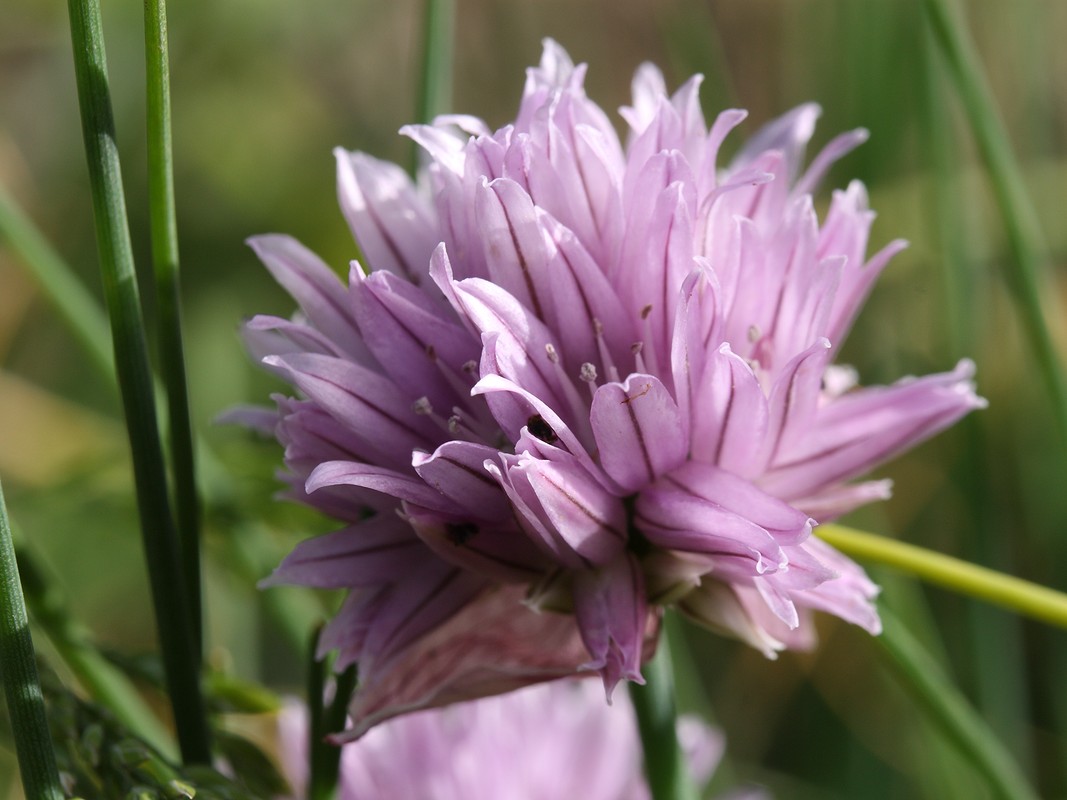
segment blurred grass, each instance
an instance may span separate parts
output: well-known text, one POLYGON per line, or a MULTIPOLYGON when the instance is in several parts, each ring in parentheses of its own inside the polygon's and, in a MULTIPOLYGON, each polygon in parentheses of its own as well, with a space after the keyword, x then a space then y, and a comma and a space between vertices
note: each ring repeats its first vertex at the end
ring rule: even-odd
MULTIPOLYGON (((1004 231, 957 104, 942 84, 932 96, 919 2, 904 0, 663 0, 659 2, 458 0, 454 107, 501 125, 515 110, 525 67, 537 60, 542 36, 551 35, 589 65, 588 92, 610 113, 627 101, 632 71, 642 59, 658 62, 674 86, 696 69, 707 73, 702 96, 709 115, 726 106, 748 107, 752 115, 727 152, 760 123, 802 101, 815 100, 825 108, 814 147, 846 128, 868 127, 872 139, 835 167, 818 202, 854 176, 867 182, 876 212, 872 248, 900 235, 913 242, 882 277, 844 352, 868 383, 948 368, 961 356, 974 357, 988 410, 880 471, 897 482, 894 500, 857 514, 853 524, 979 561, 1061 589, 1067 588, 1067 476, 1051 430, 1054 424, 1001 276, 1009 254, 1004 231), (942 278, 946 263, 959 267, 953 283, 942 278)), ((247 574, 270 562, 254 554, 232 555, 241 517, 265 519, 268 539, 279 552, 324 524, 298 509, 269 502, 278 448, 210 421, 230 404, 263 400, 277 385, 247 364, 236 334, 238 321, 256 312, 288 314, 292 308, 242 243, 251 234, 276 230, 298 236, 341 270, 354 251, 335 201, 332 146, 344 145, 405 163, 409 145, 394 132, 415 117, 421 1, 324 0, 309 9, 279 0, 191 1, 171 7, 170 30, 176 186, 193 422, 236 476, 232 507, 212 510, 206 521, 208 653, 240 674, 299 688, 300 656, 289 656, 247 574)), ((25 408, 32 425, 0 430, 0 461, 10 506, 98 638, 128 652, 148 648, 152 639, 115 394, 98 376, 0 242, 0 407, 25 408)), ((703 683, 690 705, 710 696, 716 719, 728 733, 733 777, 762 780, 788 798, 984 796, 977 784, 876 662, 864 633, 823 620, 824 648, 771 663, 738 645, 698 633, 692 636, 703 683)), ((99 298, 64 9, 32 0, 7 0, 0 32, 0 181, 99 298)), ((1024 623, 1012 634, 969 622, 972 607, 955 597, 905 583, 888 598, 917 597, 904 615, 914 628, 928 612, 930 637, 942 644, 944 665, 1024 760, 1043 796, 1067 796, 1067 642, 1062 632, 1024 623), (992 690, 982 646, 1015 652, 1022 690, 992 690)), ((1059 40, 1067 25, 1067 4, 1054 0, 997 3, 961 2, 1045 235, 1053 292, 1067 300, 1067 58, 1059 40)), ((140 8, 104 2, 119 137, 138 264, 149 265, 140 8)), ((1063 320, 1050 320, 1061 358, 1067 349, 1063 320)))

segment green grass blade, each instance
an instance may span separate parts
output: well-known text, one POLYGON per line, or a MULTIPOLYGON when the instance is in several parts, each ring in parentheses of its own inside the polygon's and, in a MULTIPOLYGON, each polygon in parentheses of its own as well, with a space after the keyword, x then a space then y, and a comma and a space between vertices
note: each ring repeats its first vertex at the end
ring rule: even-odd
POLYGON ((1067 381, 1047 325, 1042 307, 1042 295, 1051 296, 1042 286, 1042 239, 1035 213, 1024 186, 1006 134, 985 81, 981 64, 962 22, 952 11, 947 0, 923 0, 923 4, 945 64, 962 104, 989 176, 994 197, 999 207, 1012 257, 1012 268, 1007 271, 1006 279, 1019 312, 1029 344, 1050 397, 1062 442, 1067 446, 1067 381))
POLYGON ((32 800, 61 800, 64 796, 61 786, 40 684, 12 536, 2 492, 0 487, 0 669, 16 744, 20 772, 26 797, 32 800))
POLYGON ((113 379, 115 371, 106 316, 102 313, 96 300, 77 278, 69 267, 7 193, 0 188, 0 237, 28 268, 28 273, 74 335, 99 372, 113 379))
POLYGON ((151 378, 132 256, 106 70, 99 0, 68 0, 75 68, 101 267, 114 344, 115 360, 132 452, 141 529, 168 688, 183 757, 187 762, 210 763, 209 735, 199 681, 198 662, 176 533, 170 512, 165 471, 156 418, 151 378))
POLYGON ((17 554, 22 570, 25 598, 38 629, 44 633, 63 662, 97 704, 108 709, 119 722, 166 757, 172 759, 177 757, 176 747, 172 737, 126 676, 110 662, 91 644, 88 634, 74 618, 54 576, 48 574, 34 554, 20 545, 17 554))
POLYGON ((169 453, 173 478, 176 520, 198 659, 202 653, 202 598, 200 553, 201 515, 195 476, 194 443, 190 415, 181 324, 179 265, 172 154, 166 0, 144 0, 147 92, 147 130, 149 211, 159 324, 160 371, 166 388, 169 426, 169 453))
POLYGON ((937 664, 899 621, 883 607, 880 611, 884 627, 882 635, 873 639, 893 666, 903 685, 932 721, 979 773, 996 797, 1006 800, 1036 800, 1037 796, 1004 747, 956 688, 943 674, 937 664))
MULTIPOLYGON (((976 262, 969 251, 963 212, 968 201, 959 191, 961 164, 945 90, 943 70, 938 68, 939 53, 930 25, 924 26, 922 101, 919 107, 920 132, 930 169, 929 194, 931 233, 944 279, 948 356, 953 360, 973 354, 984 308, 988 308, 985 275, 975 275, 976 262)), ((1026 730, 1027 699, 1030 693, 1022 636, 1022 619, 978 603, 969 605, 967 613, 970 670, 976 682, 976 705, 991 723, 1003 732, 1021 766, 1034 764, 1030 738, 1026 730)), ((966 515, 959 520, 959 529, 967 531, 959 552, 970 560, 1012 571, 1011 544, 1001 535, 998 520, 1004 512, 997 506, 991 472, 985 468, 987 418, 983 415, 970 415, 961 422, 956 436, 961 439, 962 454, 955 469, 955 483, 968 499, 966 515)))

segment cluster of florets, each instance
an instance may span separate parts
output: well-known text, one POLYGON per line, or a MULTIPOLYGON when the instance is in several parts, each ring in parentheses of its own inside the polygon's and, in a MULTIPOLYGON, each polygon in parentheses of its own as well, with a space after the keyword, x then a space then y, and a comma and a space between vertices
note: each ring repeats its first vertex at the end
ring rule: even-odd
POLYGON ((584 66, 575 67, 560 46, 548 41, 540 66, 530 70, 516 120, 495 132, 475 117, 451 116, 403 130, 428 153, 428 165, 417 186, 398 166, 338 150, 340 203, 366 260, 352 266, 347 287, 312 253, 286 236, 253 239, 254 250, 302 308, 298 318, 255 317, 246 328, 251 350, 264 364, 299 390, 300 398, 280 397, 266 425, 284 446, 290 495, 345 523, 337 532, 303 542, 269 581, 348 589, 346 602, 322 635, 321 648, 339 651, 338 667, 358 661, 361 683, 352 708, 356 734, 387 715, 590 670, 600 672, 609 690, 622 678, 639 681, 664 604, 772 654, 811 641, 810 611, 822 609, 877 633, 876 588, 857 565, 811 535, 813 526, 890 493, 887 481, 851 481, 978 406, 967 361, 951 372, 867 389, 833 359, 877 275, 904 243, 897 241, 866 257, 872 215, 859 182, 836 193, 821 225, 810 196, 831 163, 865 139, 863 130, 839 135, 803 170, 818 108, 804 105, 763 127, 726 166, 719 164, 719 145, 746 114, 725 110, 708 129, 698 103, 699 77, 668 96, 660 72, 647 64, 635 76, 625 147, 603 111, 583 91, 584 66))

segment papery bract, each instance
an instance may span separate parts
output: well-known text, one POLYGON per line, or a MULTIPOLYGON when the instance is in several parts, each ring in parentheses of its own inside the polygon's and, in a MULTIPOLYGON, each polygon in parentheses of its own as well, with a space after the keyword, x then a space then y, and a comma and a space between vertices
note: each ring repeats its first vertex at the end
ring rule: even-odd
MULTIPOLYGON (((500 691, 586 669, 600 671, 609 693, 619 678, 640 679, 640 665, 654 645, 661 604, 673 604, 697 621, 750 642, 767 654, 813 642, 810 611, 823 610, 878 633, 874 586, 854 563, 811 536, 814 526, 890 493, 887 481, 852 481, 982 404, 972 385, 973 365, 884 387, 857 388, 854 373, 832 361, 878 274, 904 243, 897 241, 866 257, 872 215, 860 183, 836 193, 821 224, 810 195, 831 164, 865 139, 863 130, 837 136, 804 170, 804 152, 820 110, 807 104, 764 126, 728 165, 719 164, 719 146, 745 113, 728 109, 707 128, 697 100, 698 78, 668 97, 659 71, 645 64, 635 78, 625 145, 582 87, 584 73, 557 44, 547 41, 540 66, 530 70, 516 120, 495 132, 473 117, 455 116, 404 129, 429 155, 418 186, 397 167, 358 153, 337 152, 339 201, 372 273, 353 264, 346 287, 308 250, 281 235, 253 239, 254 250, 301 307, 297 318, 255 317, 245 329, 251 352, 302 394, 300 399, 278 397, 273 430, 284 447, 290 496, 342 521, 341 531, 301 544, 268 582, 349 588, 346 604, 324 632, 321 648, 340 650, 339 666, 358 661, 362 686, 352 706, 356 732, 401 711, 500 691)), ((245 417, 260 428, 270 423, 258 412, 245 417)))

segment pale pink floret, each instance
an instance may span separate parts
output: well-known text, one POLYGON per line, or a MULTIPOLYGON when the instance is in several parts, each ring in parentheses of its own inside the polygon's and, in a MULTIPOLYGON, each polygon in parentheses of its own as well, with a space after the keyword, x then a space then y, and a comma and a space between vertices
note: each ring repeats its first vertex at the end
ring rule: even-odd
POLYGON ((323 636, 322 649, 340 649, 340 665, 359 661, 362 687, 353 707, 357 729, 404 710, 497 691, 583 669, 598 670, 609 692, 619 678, 640 680, 640 666, 655 638, 660 605, 669 604, 768 653, 812 642, 811 610, 827 611, 877 633, 876 588, 854 563, 811 536, 814 526, 890 493, 888 481, 853 481, 985 403, 973 393, 973 365, 884 387, 856 388, 855 373, 832 362, 875 278, 904 243, 897 240, 866 257, 873 214, 859 182, 835 194, 821 223, 810 196, 830 165, 866 138, 864 130, 839 135, 804 169, 804 155, 820 109, 803 105, 759 130, 728 166, 719 165, 718 148, 745 113, 728 109, 707 127, 698 102, 699 77, 668 97, 659 71, 647 64, 637 71, 626 145, 581 87, 585 70, 549 41, 539 67, 530 69, 516 121, 494 132, 474 117, 453 116, 404 130, 430 157, 419 188, 397 167, 358 153, 337 152, 340 203, 373 273, 353 264, 346 287, 309 251, 285 236, 257 237, 252 247, 302 309, 294 320, 257 316, 245 329, 252 353, 300 392, 303 399, 279 398, 274 430, 285 447, 289 494, 347 523, 342 531, 301 544, 268 581, 349 588, 350 596, 323 636), (446 629, 454 632, 445 672, 422 672, 421 658, 446 629), (520 637, 547 625, 563 645, 548 664, 520 637), (486 645, 462 652, 474 619, 486 645))
MULTIPOLYGON (((584 800, 646 800, 651 796, 644 777, 635 716, 625 696, 612 707, 606 706, 592 682, 569 680, 524 689, 501 697, 488 698, 410 715, 378 727, 342 753, 338 781, 338 800, 395 800, 399 798, 433 798, 437 800, 546 800, 553 798, 580 798, 584 800)), ((297 799, 307 796, 307 710, 292 702, 279 713, 278 734, 281 768, 297 799)), ((690 774, 697 785, 705 785, 718 765, 726 742, 721 734, 693 716, 679 719, 678 732, 690 774)), ((727 795, 734 800, 760 800, 770 795, 758 788, 738 788, 727 795)))

